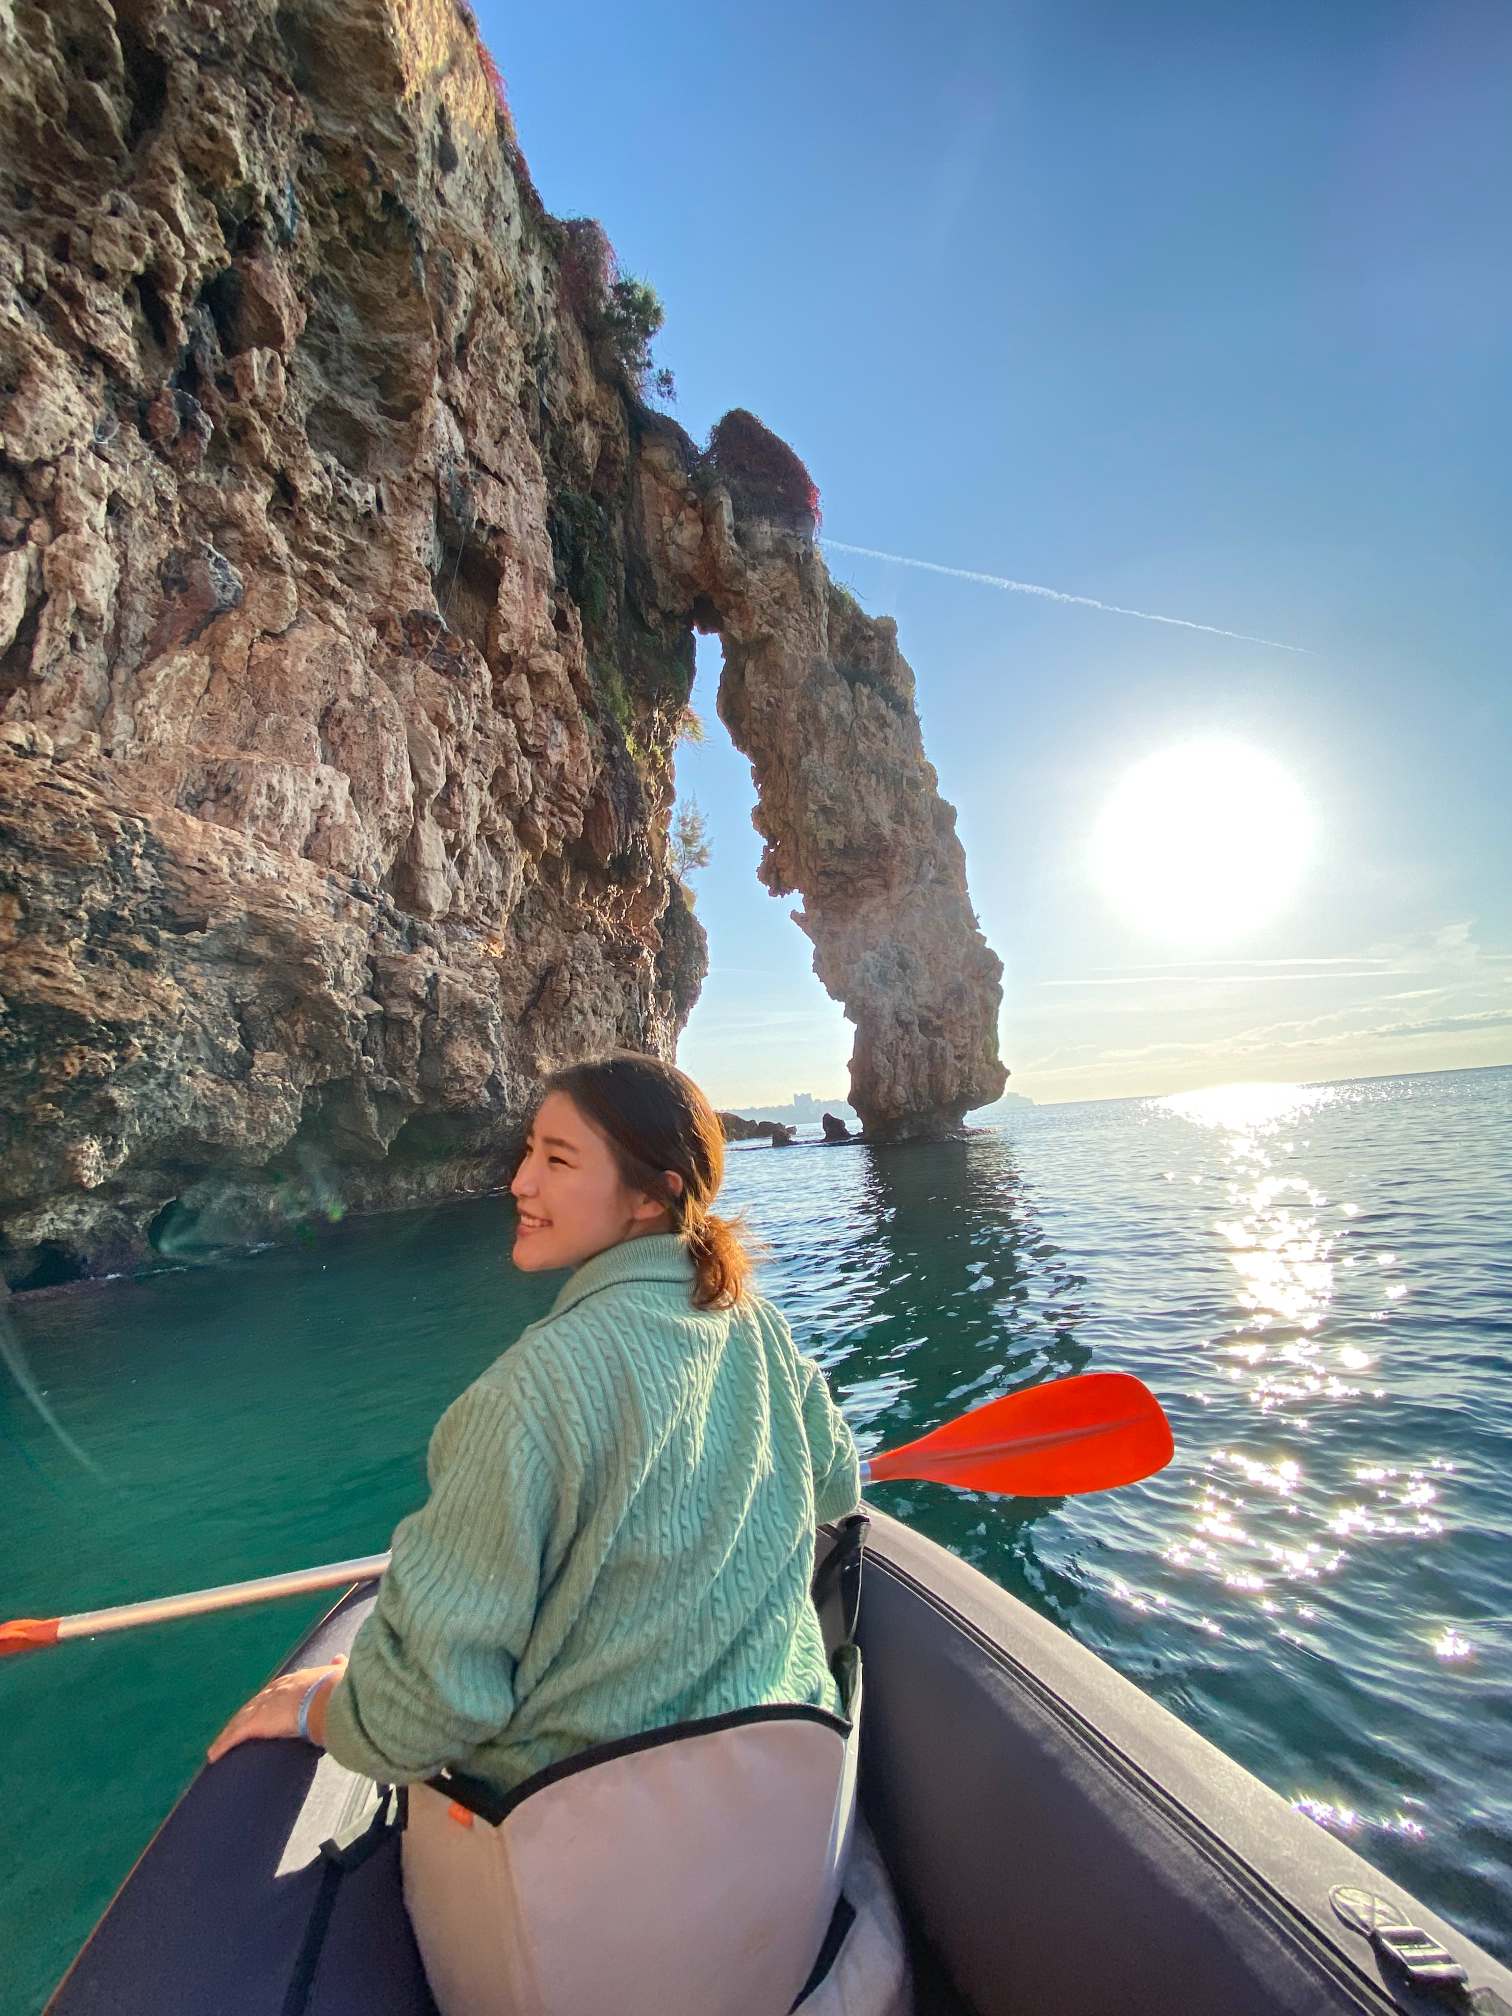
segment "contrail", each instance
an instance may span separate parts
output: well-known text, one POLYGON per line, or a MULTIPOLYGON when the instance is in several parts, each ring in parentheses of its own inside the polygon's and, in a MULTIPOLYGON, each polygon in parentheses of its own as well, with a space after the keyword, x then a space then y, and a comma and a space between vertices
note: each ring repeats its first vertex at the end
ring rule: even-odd
POLYGON ((1007 591, 1023 594, 1213 635, 1302 655, 1309 655, 1305 647, 1175 617, 1109 604, 1100 600, 992 574, 949 566, 825 538, 819 543, 833 550, 988 585, 1007 591))

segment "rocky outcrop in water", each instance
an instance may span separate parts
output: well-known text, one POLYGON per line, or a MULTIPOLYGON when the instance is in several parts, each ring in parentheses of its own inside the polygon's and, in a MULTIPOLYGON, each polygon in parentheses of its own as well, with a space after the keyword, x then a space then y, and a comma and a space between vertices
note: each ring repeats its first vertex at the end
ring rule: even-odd
POLYGON ((731 1112, 721 1112, 719 1116, 725 1140, 741 1143, 763 1140, 774 1146, 791 1145, 795 1138, 795 1129, 780 1122, 752 1120, 731 1112))
POLYGON ((706 453, 642 402, 646 353, 593 227, 561 225, 542 210, 468 18, 448 0, 53 1, 0 16, 0 1259, 23 1284, 257 1235, 292 1218, 452 1194, 498 1181, 542 1068, 616 1043, 671 1055, 705 971, 704 937, 667 862, 675 744, 692 680, 695 626, 724 638, 720 713, 757 773, 768 888, 801 892, 818 975, 859 1026, 851 1098, 870 1136, 933 1131, 996 1095, 997 963, 975 932, 952 815, 938 798, 894 634, 830 585, 782 445, 737 415, 706 453))
POLYGON ((725 1141, 743 1143, 754 1140, 770 1138, 772 1123, 755 1121, 733 1112, 721 1111, 718 1116, 725 1141))

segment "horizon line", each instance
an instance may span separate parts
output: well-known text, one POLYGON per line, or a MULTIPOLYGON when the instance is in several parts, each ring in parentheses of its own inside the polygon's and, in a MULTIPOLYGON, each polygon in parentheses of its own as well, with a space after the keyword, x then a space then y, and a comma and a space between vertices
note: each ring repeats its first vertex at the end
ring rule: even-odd
MULTIPOLYGON (((1095 1095, 1064 1099, 1037 1099, 1025 1094, 1020 1095, 1030 1106, 1043 1107, 1078 1104, 1125 1103, 1181 1097, 1243 1086, 1269 1085, 1313 1089, 1330 1085, 1379 1083, 1424 1076, 1460 1075, 1474 1072, 1512 1070, 1512 1057, 1500 1062, 1454 1066, 1426 1067, 1416 1070, 1385 1073, 1355 1073, 1333 1078, 1317 1079, 1246 1077, 1213 1080, 1202 1084, 1160 1092, 1144 1092, 1135 1094, 1095 1095)), ((972 1109, 985 1112, 991 1108, 972 1109)))
MULTIPOLYGON (((1429 1067, 1414 1071, 1366 1074, 1356 1073, 1334 1078, 1313 1079, 1245 1077, 1213 1080, 1204 1084, 1160 1092, 1088 1096, 1060 1099, 1038 1098, 1006 1088, 1000 1099, 1014 1097, 1030 1107, 1046 1108, 1064 1105, 1127 1103, 1162 1099, 1249 1085, 1290 1085, 1302 1090, 1337 1084, 1388 1082, 1422 1076, 1458 1075, 1475 1072, 1512 1070, 1512 1058, 1500 1062, 1457 1066, 1429 1067)), ((794 1101, 752 1101, 726 1104, 710 1098, 717 1111, 745 1118, 741 1105, 791 1105, 794 1101)), ((848 1094, 835 1097, 834 1104, 851 1105, 848 1094)), ((982 1107, 968 1109, 968 1113, 989 1111, 999 1100, 982 1107)))

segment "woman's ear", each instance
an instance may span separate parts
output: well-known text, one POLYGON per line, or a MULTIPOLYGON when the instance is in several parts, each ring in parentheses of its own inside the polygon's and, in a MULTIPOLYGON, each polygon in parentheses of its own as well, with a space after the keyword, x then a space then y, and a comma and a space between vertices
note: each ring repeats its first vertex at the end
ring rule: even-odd
MULTIPOLYGON (((632 1214, 636 1221, 649 1221, 670 1213, 670 1206, 666 1200, 643 1193, 632 1214)), ((682 1177, 676 1171, 663 1171, 662 1175, 668 1195, 673 1200, 679 1199, 683 1194, 685 1187, 682 1177)))
MULTIPOLYGON (((635 1221, 647 1222, 669 1214, 670 1207, 666 1199, 652 1196, 648 1193, 641 1193, 639 1201, 634 1207, 632 1216, 635 1221)), ((681 1197, 685 1186, 680 1175, 673 1171, 663 1171, 663 1178, 669 1197, 674 1200, 681 1197)))

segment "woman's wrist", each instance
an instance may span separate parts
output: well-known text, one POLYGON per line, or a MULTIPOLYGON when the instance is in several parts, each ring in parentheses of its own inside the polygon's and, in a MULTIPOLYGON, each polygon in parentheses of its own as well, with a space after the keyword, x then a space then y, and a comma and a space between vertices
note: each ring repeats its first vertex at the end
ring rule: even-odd
POLYGON ((326 1708, 330 1693, 340 1676, 338 1672, 320 1674, 310 1684, 301 1700, 297 1726, 299 1736, 319 1747, 324 1747, 326 1708))
POLYGON ((257 1693, 230 1721, 208 1749, 208 1759, 212 1763, 247 1740, 286 1739, 296 1735, 324 1748, 326 1724, 326 1707, 332 1687, 339 1681, 346 1666, 345 1654, 337 1657, 321 1667, 305 1667, 276 1677, 257 1693))

